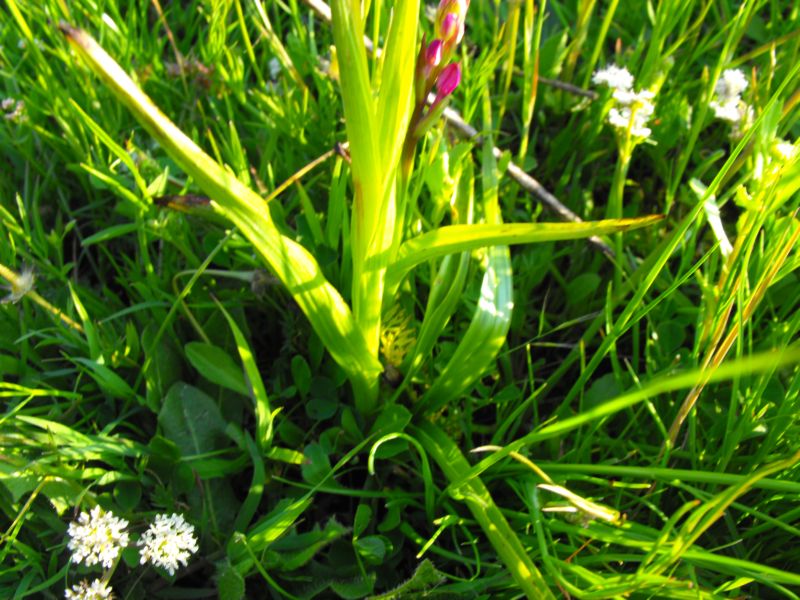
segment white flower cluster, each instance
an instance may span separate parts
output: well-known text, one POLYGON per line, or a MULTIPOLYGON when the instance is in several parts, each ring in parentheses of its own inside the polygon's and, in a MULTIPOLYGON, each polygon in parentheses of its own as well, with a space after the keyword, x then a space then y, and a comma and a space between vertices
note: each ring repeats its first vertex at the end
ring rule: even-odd
POLYGON ((25 105, 23 100, 16 100, 12 98, 4 98, 0 103, 0 108, 2 108, 4 119, 15 122, 21 122, 25 120, 25 105))
POLYGON ((106 513, 97 505, 90 513, 82 512, 79 516, 77 521, 69 524, 68 534, 71 538, 67 546, 72 552, 72 560, 77 563, 84 562, 88 566, 100 563, 106 568, 111 568, 121 549, 128 545, 129 535, 125 530, 128 525, 128 521, 116 517, 110 512, 106 513))
POLYGON ((741 96, 748 84, 745 74, 740 69, 728 69, 723 72, 715 87, 715 99, 709 105, 714 111, 717 118, 727 121, 735 125, 739 124, 748 117, 749 108, 742 100, 741 96))
POLYGON ((198 551, 197 541, 193 534, 195 528, 186 522, 182 516, 177 514, 169 515, 157 515, 155 521, 144 534, 138 544, 142 547, 141 556, 141 564, 149 562, 166 570, 172 575, 179 567, 179 563, 186 567, 190 555, 198 551))
POLYGON ((592 81, 595 85, 605 85, 613 89, 613 95, 616 105, 609 110, 608 121, 612 126, 621 130, 630 131, 631 136, 637 138, 648 138, 652 132, 647 124, 654 112, 653 100, 656 95, 652 92, 645 90, 637 92, 633 91, 634 83, 634 78, 627 68, 611 65, 603 69, 599 70, 593 74, 592 81))
MULTIPOLYGON (((129 544, 128 522, 97 506, 89 512, 82 512, 76 521, 69 524, 68 531, 69 541, 67 546, 72 552, 72 561, 90 566, 100 564, 106 569, 111 569, 120 553, 129 544)), ((141 550, 141 564, 150 563, 155 566, 163 568, 172 576, 180 565, 186 566, 191 555, 199 550, 197 539, 194 535, 194 527, 177 514, 159 514, 137 543, 141 550)), ((70 600, 103 600, 111 598, 112 590, 105 581, 97 579, 90 584, 84 581, 65 591, 65 599, 70 600)))
POLYGON ((111 600, 113 590, 109 587, 102 580, 96 579, 89 583, 85 580, 77 585, 73 585, 71 590, 67 589, 65 592, 65 599, 70 600, 111 600))

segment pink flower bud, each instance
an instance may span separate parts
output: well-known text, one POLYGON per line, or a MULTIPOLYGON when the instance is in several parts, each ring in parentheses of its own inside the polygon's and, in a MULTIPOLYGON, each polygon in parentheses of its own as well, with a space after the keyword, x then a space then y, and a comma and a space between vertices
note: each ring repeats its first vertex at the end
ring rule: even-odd
POLYGON ((444 68, 437 79, 436 84, 437 93, 435 103, 439 102, 448 96, 456 89, 460 82, 461 76, 461 71, 458 63, 452 63, 444 68))
POLYGON ((451 46, 455 43, 459 43, 463 37, 466 14, 469 6, 469 0, 441 0, 438 7, 435 22, 435 29, 444 41, 446 45, 451 46))
POLYGON ((455 13, 447 13, 442 22, 440 32, 439 32, 442 38, 449 41, 458 35, 458 29, 459 25, 458 18, 455 13))
POLYGON ((443 42, 439 39, 434 39, 426 49, 426 66, 430 69, 436 67, 441 63, 443 42))

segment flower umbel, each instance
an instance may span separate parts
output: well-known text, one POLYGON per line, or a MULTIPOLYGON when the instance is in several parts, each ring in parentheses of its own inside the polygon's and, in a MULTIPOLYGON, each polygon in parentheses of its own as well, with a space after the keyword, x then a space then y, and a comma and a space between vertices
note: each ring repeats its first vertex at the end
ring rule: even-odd
POLYGON ((128 525, 128 521, 115 517, 112 512, 105 512, 97 505, 90 513, 83 512, 79 515, 78 520, 71 523, 68 528, 68 534, 71 539, 68 544, 68 549, 72 551, 72 561, 77 563, 84 562, 88 566, 100 563, 106 568, 111 568, 122 548, 128 546, 129 536, 125 529, 128 525))
POLYGON ((622 90, 627 91, 632 89, 634 81, 632 74, 624 67, 619 67, 613 64, 595 72, 592 77, 592 83, 596 85, 605 85, 615 90, 622 90))
POLYGON ((723 72, 715 87, 715 99, 708 104, 714 111, 717 118, 727 121, 737 126, 748 119, 750 109, 740 96, 748 86, 748 82, 743 72, 738 69, 728 69, 723 72))
POLYGON ((183 516, 174 513, 170 516, 165 514, 157 515, 154 522, 143 535, 138 544, 141 548, 141 564, 148 562, 156 566, 161 567, 173 575, 180 565, 186 566, 191 555, 199 550, 197 540, 194 536, 194 527, 185 521, 183 516))
POLYGON ((71 590, 66 588, 64 597, 68 600, 111 600, 113 589, 100 579, 96 579, 89 584, 86 580, 77 585, 73 585, 71 590))
POLYGON ((596 85, 605 85, 613 89, 613 98, 617 104, 610 109, 608 115, 608 122, 619 130, 629 132, 632 138, 646 138, 650 136, 652 130, 646 125, 654 112, 653 100, 656 94, 647 90, 633 91, 634 78, 626 68, 611 65, 594 73, 592 80, 596 85))

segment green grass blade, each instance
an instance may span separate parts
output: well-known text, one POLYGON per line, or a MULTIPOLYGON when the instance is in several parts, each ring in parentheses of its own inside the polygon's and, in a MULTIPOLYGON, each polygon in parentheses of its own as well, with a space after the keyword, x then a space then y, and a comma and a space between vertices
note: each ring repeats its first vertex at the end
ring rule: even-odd
POLYGON ((256 442, 262 451, 268 450, 271 444, 273 431, 273 423, 268 396, 254 356, 246 339, 235 321, 221 303, 217 302, 217 306, 221 311, 226 319, 233 334, 237 349, 245 371, 255 406, 256 428, 256 442))
MULTIPOLYGON (((491 246, 487 252, 487 264, 481 287, 478 305, 468 329, 446 367, 419 403, 418 410, 434 412, 460 396, 482 375, 486 368, 495 358, 505 342, 510 326, 513 307, 513 277, 508 246, 491 246)), ((491 135, 484 140, 482 168, 483 176, 483 206, 487 221, 492 225, 503 225, 498 200, 498 180, 496 160, 492 152, 493 142, 491 135)), ((487 94, 485 101, 485 115, 487 122, 491 122, 490 107, 487 94)))
POLYGON ((477 478, 469 478, 470 465, 452 439, 434 424, 428 422, 424 422, 417 427, 412 427, 409 432, 416 437, 445 474, 460 499, 467 505, 519 587, 528 598, 536 600, 554 598, 537 567, 533 564, 524 547, 481 480, 477 478))
POLYGON ((659 222, 663 217, 658 215, 629 219, 613 219, 590 222, 570 223, 527 223, 460 225, 445 226, 407 241, 400 247, 397 260, 392 264, 387 272, 387 289, 394 289, 411 269, 423 262, 450 254, 499 244, 512 245, 586 238, 591 236, 631 230, 649 226, 659 222))

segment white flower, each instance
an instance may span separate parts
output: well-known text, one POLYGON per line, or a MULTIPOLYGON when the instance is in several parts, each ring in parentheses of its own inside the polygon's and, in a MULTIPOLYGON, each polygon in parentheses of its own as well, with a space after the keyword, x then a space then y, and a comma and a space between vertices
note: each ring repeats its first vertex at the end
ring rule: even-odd
POLYGON ((67 546, 72 552, 72 561, 76 563, 84 562, 88 566, 100 563, 106 568, 111 568, 121 549, 128 545, 129 535, 124 529, 128 526, 128 521, 116 517, 110 512, 106 513, 97 505, 90 513, 82 512, 79 516, 77 521, 69 524, 68 534, 71 538, 67 546))
POLYGON ((784 140, 778 140, 773 144, 772 149, 775 154, 785 162, 791 161, 797 154, 798 150, 796 146, 791 143, 784 140))
POLYGON ((66 588, 64 597, 68 600, 111 600, 113 589, 107 586, 106 583, 96 578, 90 585, 86 580, 77 585, 73 585, 71 590, 66 588))
POLYGON ((748 85, 747 77, 740 69, 728 69, 723 72, 715 87, 715 99, 708 104, 714 111, 716 117, 729 122, 736 127, 747 123, 752 109, 742 100, 741 95, 748 85))
POLYGON ((738 101, 742 93, 748 86, 748 82, 744 73, 738 69, 728 69, 723 72, 715 87, 715 91, 718 99, 724 104, 734 100, 738 101))
POLYGON ((641 138, 649 137, 652 132, 650 128, 646 126, 655 109, 652 101, 656 95, 652 92, 647 90, 636 92, 629 90, 616 90, 613 95, 614 99, 619 103, 619 107, 611 108, 608 115, 608 122, 616 128, 627 131, 629 127, 631 136, 641 138))
POLYGON ((740 105, 745 104, 738 98, 721 103, 714 101, 710 102, 710 106, 714 111, 717 118, 734 123, 739 123, 742 119, 744 115, 740 105))
POLYGON ((624 67, 619 67, 615 65, 608 65, 605 69, 601 69, 595 72, 592 77, 592 83, 596 85, 606 85, 611 88, 617 90, 628 90, 632 89, 634 81, 632 74, 624 67))
POLYGON ((173 575, 179 567, 179 563, 186 567, 190 555, 198 551, 197 541, 194 535, 194 527, 185 521, 181 515, 174 514, 170 516, 164 514, 156 516, 155 521, 143 535, 138 545, 142 547, 141 556, 141 564, 148 562, 163 568, 173 575))
POLYGON ((639 109, 633 115, 633 124, 631 121, 632 109, 629 107, 622 107, 621 109, 615 108, 610 109, 608 116, 608 122, 613 126, 622 130, 627 130, 630 124, 630 130, 631 136, 644 138, 649 137, 652 132, 650 128, 646 127, 650 115, 639 109))
POLYGON ((613 97, 616 101, 625 106, 630 106, 637 104, 643 110, 648 110, 651 115, 654 109, 652 101, 656 95, 652 92, 647 90, 643 90, 639 92, 634 92, 631 90, 614 90, 613 97))

